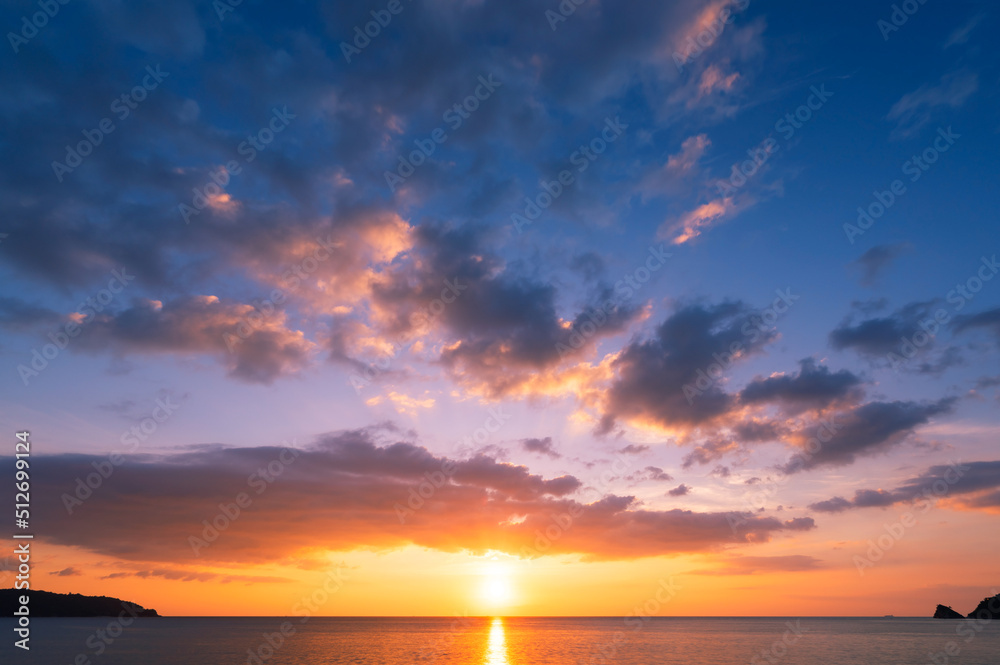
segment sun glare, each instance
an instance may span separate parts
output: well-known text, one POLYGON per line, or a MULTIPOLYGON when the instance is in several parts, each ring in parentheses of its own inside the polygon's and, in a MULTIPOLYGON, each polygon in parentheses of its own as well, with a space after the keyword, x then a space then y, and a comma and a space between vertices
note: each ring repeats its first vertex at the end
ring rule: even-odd
POLYGON ((494 605, 506 605, 511 599, 511 592, 509 580, 503 577, 495 577, 484 580, 483 595, 485 600, 494 605))
POLYGON ((485 567, 480 588, 480 596, 485 603, 492 607, 501 607, 509 605, 513 601, 514 595, 509 566, 497 561, 491 561, 485 567))
POLYGON ((489 640, 484 665, 510 665, 508 661, 504 628, 502 619, 496 617, 492 623, 489 636, 489 640))

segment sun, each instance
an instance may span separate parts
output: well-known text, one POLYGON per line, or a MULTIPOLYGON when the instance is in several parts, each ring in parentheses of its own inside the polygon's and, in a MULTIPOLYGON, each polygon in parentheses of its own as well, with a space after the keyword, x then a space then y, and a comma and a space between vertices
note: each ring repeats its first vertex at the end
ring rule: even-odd
POLYGON ((511 571, 508 565, 497 561, 491 561, 486 564, 483 571, 479 594, 482 601, 490 607, 504 607, 510 605, 514 599, 514 592, 511 577, 511 571))
POLYGON ((483 582, 482 591, 482 598, 491 605, 500 606, 509 604, 512 598, 511 586, 508 578, 501 576, 487 577, 483 582))

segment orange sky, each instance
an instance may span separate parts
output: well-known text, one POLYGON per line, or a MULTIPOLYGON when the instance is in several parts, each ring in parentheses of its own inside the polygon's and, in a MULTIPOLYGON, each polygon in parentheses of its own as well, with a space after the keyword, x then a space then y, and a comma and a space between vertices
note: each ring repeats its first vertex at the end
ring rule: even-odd
MULTIPOLYGON (((880 35, 873 4, 676 0, 640 3, 562 1, 579 9, 561 17, 533 2, 435 0, 406 11, 363 49, 342 49, 355 24, 379 27, 359 3, 246 3, 225 22, 184 2, 111 3, 50 26, 0 69, 4 93, 0 144, 19 159, 0 164, 0 368, 0 432, 31 431, 32 588, 120 597, 171 615, 416 615, 931 615, 939 602, 966 612, 997 589, 996 535, 1000 504, 1000 291, 996 215, 1000 200, 995 93, 995 14, 931 2, 904 28, 880 35), (90 131, 129 90, 142 94, 106 141, 90 131)), ((0 586, 13 584, 13 558, 0 559, 0 586)), ((1 480, 0 506, 14 504, 11 482, 1 480)))
MULTIPOLYGON (((848 516, 837 519, 826 536, 844 536, 845 540, 827 540, 811 533, 752 548, 733 548, 727 553, 587 563, 571 555, 526 560, 502 554, 476 556, 409 547, 377 553, 327 552, 328 566, 306 571, 294 564, 250 566, 189 566, 144 577, 100 579, 106 571, 141 567, 66 547, 37 544, 34 578, 37 588, 58 592, 108 595, 132 600, 166 615, 281 615, 302 613, 312 599, 315 615, 347 616, 472 615, 627 615, 657 596, 662 581, 676 592, 652 613, 665 616, 880 616, 884 614, 929 616, 938 602, 965 612, 995 590, 980 585, 996 572, 990 532, 992 517, 978 513, 951 513, 930 516, 927 529, 913 528, 861 577, 852 561, 855 553, 866 557, 867 541, 846 539, 851 534, 876 537, 882 533, 882 522, 894 521, 902 511, 881 513, 862 525, 848 516), (772 556, 780 568, 800 565, 781 557, 801 557, 803 551, 819 555, 824 562, 800 571, 767 571, 772 556), (330 575, 335 579, 326 588, 337 588, 324 603, 321 589, 330 575), (180 583, 161 574, 206 577, 180 583), (69 566, 86 574, 53 575, 69 566), (963 552, 960 563, 951 559, 956 549, 963 552)), ((0 584, 11 583, 12 573, 0 573, 0 584)))

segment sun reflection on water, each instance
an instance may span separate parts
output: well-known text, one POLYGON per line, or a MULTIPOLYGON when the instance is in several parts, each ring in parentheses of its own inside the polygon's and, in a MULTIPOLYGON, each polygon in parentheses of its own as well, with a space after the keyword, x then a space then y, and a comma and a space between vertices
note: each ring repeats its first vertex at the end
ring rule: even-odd
POLYGON ((503 622, 501 618, 494 618, 491 625, 487 650, 484 662, 484 665, 509 665, 509 661, 507 657, 507 649, 503 622))

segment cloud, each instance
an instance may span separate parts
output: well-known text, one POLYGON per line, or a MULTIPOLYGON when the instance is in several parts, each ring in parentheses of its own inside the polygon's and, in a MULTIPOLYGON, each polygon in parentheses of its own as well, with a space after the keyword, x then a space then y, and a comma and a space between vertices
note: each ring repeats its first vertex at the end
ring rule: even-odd
POLYGON ((996 334, 1000 338, 1000 308, 993 309, 984 311, 977 314, 957 318, 955 322, 955 328, 956 332, 964 332, 974 328, 986 328, 996 334))
MULTIPOLYGON (((124 337, 124 321, 106 320, 96 327, 117 329, 89 348, 137 356, 141 353, 201 353, 215 356, 236 380, 266 383, 308 367, 302 352, 322 346, 335 361, 358 365, 382 344, 421 339, 423 360, 440 363, 467 388, 494 396, 515 392, 540 373, 590 354, 604 337, 620 333, 642 315, 640 306, 615 309, 596 336, 564 357, 555 352, 590 316, 609 290, 596 287, 567 311, 565 292, 531 266, 504 262, 494 250, 502 236, 470 229, 521 200, 522 177, 534 191, 538 179, 533 167, 569 154, 596 125, 586 109, 621 107, 622 72, 655 70, 669 85, 681 77, 670 57, 679 43, 715 25, 727 2, 646 2, 607 21, 598 5, 575 12, 572 30, 552 31, 533 2, 435 4, 406 18, 411 29, 365 52, 358 67, 346 67, 336 43, 351 39, 350 27, 371 18, 350 5, 300 6, 297 39, 287 42, 278 7, 257 14, 238 11, 228 18, 240 30, 206 30, 200 10, 187 0, 165 7, 124 6, 102 0, 95 11, 79 18, 74 63, 59 58, 55 45, 33 42, 39 66, 0 71, 7 146, 12 154, 26 155, 22 168, 10 170, 0 190, 5 219, 4 256, 20 278, 66 292, 97 287, 110 269, 125 267, 136 274, 135 294, 177 312, 209 293, 223 302, 224 319, 279 289, 287 296, 285 327, 258 331, 234 358, 188 328, 186 340, 172 345, 146 330, 146 341, 124 337), (162 60, 169 77, 135 112, 115 124, 121 140, 106 140, 56 187, 50 164, 65 157, 67 140, 109 113, 109 103, 141 81, 146 65, 162 60), (442 124, 442 111, 470 94, 485 71, 504 84, 396 193, 387 191, 384 174, 413 149, 413 141, 442 124), (445 280, 470 278, 469 296, 423 327, 410 318, 440 295, 445 280), (289 127, 250 160, 238 147, 267 124, 275 107, 295 115, 289 127), (469 47, 472 34, 506 45, 517 57, 510 61, 469 47), (211 203, 185 225, 179 209, 205 196, 211 203), (234 160, 241 170, 226 177, 222 194, 203 194, 234 160), (312 262, 317 247, 327 258, 312 262), (602 43, 599 55, 585 44, 602 43), (187 63, 200 62, 196 76, 187 63)), ((759 31, 726 24, 711 53, 685 68, 686 88, 680 100, 667 101, 672 85, 635 91, 671 118, 692 118, 687 102, 698 95, 735 97, 736 68, 759 47, 759 31)), ((690 173, 709 145, 706 133, 686 139, 665 167, 690 173)), ((561 196, 592 220, 600 188, 586 182, 561 196)), ((583 176, 630 161, 630 151, 618 149, 583 176)), ((23 310, 0 318, 7 323, 52 315, 23 310)), ((187 321, 195 330, 213 322, 187 321)), ((70 312, 74 301, 53 308, 70 312)))
POLYGON ((590 305, 584 306, 569 320, 557 313, 557 292, 554 285, 523 275, 483 247, 487 239, 481 230, 473 228, 454 229, 436 226, 421 226, 414 231, 415 246, 408 259, 387 270, 372 286, 372 303, 377 313, 375 325, 384 337, 397 338, 420 331, 420 321, 431 319, 434 332, 444 341, 438 360, 455 379, 494 398, 516 390, 543 372, 587 353, 604 337, 619 333, 642 314, 641 307, 618 303, 604 306, 613 295, 608 288, 593 292, 590 305), (584 325, 595 328, 593 334, 585 337, 579 332, 584 325))
POLYGON ((640 482, 651 481, 668 482, 673 480, 673 476, 665 472, 662 468, 654 466, 647 466, 640 471, 625 476, 625 479, 631 482, 640 482))
POLYGON ((373 207, 360 205, 342 209, 335 222, 321 222, 315 225, 302 225, 269 233, 267 238, 253 237, 237 244, 233 259, 256 281, 273 289, 280 289, 289 297, 301 302, 307 313, 349 312, 369 298, 372 282, 394 261, 412 249, 414 229, 395 212, 373 207))
POLYGON ((834 497, 830 499, 814 503, 809 505, 810 509, 818 512, 833 513, 839 513, 853 506, 851 502, 841 497, 834 497))
POLYGON ((731 92, 740 77, 740 73, 725 74, 718 66, 712 65, 704 70, 698 85, 699 95, 697 101, 716 92, 731 92))
POLYGON ((994 387, 1000 386, 1000 375, 996 376, 990 377, 982 377, 976 381, 976 389, 986 389, 994 387))
POLYGON ((649 480, 663 481, 665 482, 673 480, 673 477, 662 469, 655 466, 647 466, 645 470, 649 475, 649 480))
POLYGON ((682 142, 680 151, 669 156, 666 164, 645 176, 639 186, 644 201, 680 192, 687 179, 697 173, 699 164, 704 154, 711 145, 711 141, 706 134, 697 134, 689 137, 682 142))
POLYGON ((691 492, 691 488, 685 484, 682 484, 668 491, 667 495, 674 497, 678 497, 687 495, 691 492))
MULTIPOLYGON (((946 398, 933 402, 920 403, 909 401, 871 402, 843 411, 832 414, 832 425, 820 429, 816 436, 822 443, 818 450, 807 455, 798 455, 783 466, 783 471, 790 474, 823 466, 844 466, 854 463, 858 457, 869 457, 885 453, 901 444, 920 426, 928 423, 934 417, 950 413, 955 403, 956 398, 946 398)), ((799 437, 803 446, 807 438, 803 432, 799 437)))
POLYGON ((630 559, 674 553, 711 551, 720 546, 766 541, 777 534, 810 530, 816 526, 809 517, 786 520, 756 516, 733 526, 733 513, 645 510, 633 496, 602 495, 570 475, 548 479, 531 473, 526 467, 501 463, 482 454, 463 459, 437 457, 424 448, 405 441, 374 441, 387 433, 367 430, 330 434, 295 452, 277 447, 200 449, 159 456, 130 454, 89 498, 68 515, 64 495, 73 495, 77 481, 107 459, 92 455, 71 454, 33 458, 39 498, 32 516, 44 541, 138 562, 175 564, 279 561, 306 551, 386 550, 411 544, 450 552, 498 550, 520 555, 534 546, 536 530, 550 523, 551 515, 573 515, 572 524, 545 554, 575 553, 589 559, 630 559), (243 492, 253 501, 195 556, 190 539, 204 537, 205 521, 214 521, 222 506, 232 505, 243 492))
POLYGON ((658 237, 662 239, 670 239, 672 243, 677 245, 686 243, 701 235, 703 231, 720 223, 733 216, 739 209, 733 197, 720 197, 700 205, 694 209, 682 215, 677 221, 665 223, 659 228, 658 237))
POLYGON ((288 578, 268 576, 239 575, 215 573, 198 570, 187 569, 183 567, 169 567, 134 571, 122 571, 108 574, 101 577, 102 580, 113 579, 138 578, 144 579, 159 578, 174 581, 190 582, 195 581, 201 582, 218 581, 225 584, 230 583, 242 583, 247 585, 281 583, 288 582, 288 578))
POLYGON ((965 463, 958 462, 951 465, 938 465, 931 467, 921 475, 910 478, 894 489, 886 490, 858 489, 852 499, 837 497, 811 504, 810 510, 827 513, 840 513, 850 510, 874 507, 889 507, 900 503, 937 501, 945 497, 957 498, 951 505, 962 509, 995 511, 1000 508, 1000 461, 978 461, 965 463))
POLYGON ((384 396, 380 395, 366 400, 366 405, 375 406, 387 401, 397 412, 415 417, 420 409, 430 409, 434 407, 435 403, 435 399, 428 397, 421 399, 395 391, 389 389, 384 396))
POLYGON ((552 437, 545 437, 544 439, 530 438, 521 440, 521 444, 523 449, 529 452, 545 455, 553 459, 557 459, 562 457, 553 447, 552 437))
MULTIPOLYGON (((233 291, 205 290, 236 299, 241 285, 226 280, 249 253, 269 270, 280 270, 285 242, 338 228, 356 212, 387 195, 384 172, 413 147, 413 138, 440 125, 443 110, 470 94, 483 72, 493 73, 504 85, 458 132, 449 132, 448 151, 427 162, 383 212, 409 211, 441 195, 465 218, 482 218, 520 198, 506 164, 515 161, 537 163, 545 138, 568 132, 563 119, 606 104, 620 95, 622 72, 668 62, 675 42, 701 32, 717 18, 720 6, 705 14, 703 1, 644 2, 608 22, 597 5, 576 10, 572 30, 552 31, 532 1, 518 0, 502 4, 438 2, 405 18, 411 29, 364 53, 359 67, 347 67, 337 44, 371 17, 352 6, 303 5, 297 19, 300 39, 285 41, 280 7, 255 14, 237 10, 226 23, 241 30, 205 29, 203 12, 188 0, 164 6, 147 2, 126 4, 102 0, 80 21, 74 44, 80 59, 71 63, 58 58, 56 46, 35 42, 37 68, 8 68, 0 75, 11 153, 27 155, 24 169, 9 173, 2 192, 11 262, 26 276, 61 286, 93 285, 110 267, 129 266, 149 286, 183 291, 210 275, 233 291), (67 140, 109 113, 108 105, 141 80, 145 66, 162 60, 170 78, 118 126, 129 141, 106 141, 54 190, 51 160, 65 156, 67 140), (230 159, 243 167, 224 188, 233 210, 205 209, 190 226, 181 224, 177 204, 188 203, 230 159), (250 163, 237 150, 248 134, 266 125, 271 108, 287 106, 297 119, 250 163), (508 60, 469 46, 501 40, 516 58, 508 60), (457 158, 472 148, 484 158, 472 171, 457 158), (505 142, 483 141, 485 136, 504 136, 505 142), (586 45, 602 43, 601 55, 586 45), (199 61, 197 73, 186 64, 199 61)), ((748 49, 743 45, 718 44, 714 51, 735 63, 748 49)), ((660 67, 670 79, 676 79, 676 67, 660 67)), ((734 26, 725 27, 726 39, 741 32, 734 26)), ((664 101, 648 91, 650 105, 664 101)), ((167 300, 174 293, 146 294, 167 300)), ((354 264, 350 251, 340 257, 354 264)))
POLYGON ((973 31, 982 21, 986 17, 986 13, 981 13, 974 16, 968 21, 950 33, 945 43, 943 48, 947 49, 953 46, 967 43, 973 31))
POLYGON ((51 326, 59 322, 63 319, 57 312, 41 306, 32 304, 15 297, 0 297, 0 328, 15 331, 28 331, 40 326, 51 326))
POLYGON ((721 465, 717 465, 709 474, 720 478, 727 478, 731 475, 731 471, 728 466, 721 465))
POLYGON ((907 251, 911 250, 913 246, 908 243, 900 243, 891 245, 878 245, 865 252, 854 264, 859 267, 862 273, 861 280, 862 285, 868 287, 874 286, 879 276, 894 260, 907 251))
POLYGON ((818 570, 826 567, 825 562, 815 557, 806 555, 767 556, 736 556, 726 557, 721 560, 719 567, 690 571, 690 574, 705 575, 753 575, 773 573, 804 572, 818 570))
POLYGON ((286 318, 284 312, 276 311, 266 316, 250 305, 225 302, 214 296, 190 296, 165 303, 151 300, 138 300, 131 306, 118 312, 98 314, 81 328, 82 332, 73 348, 95 351, 111 350, 117 354, 206 354, 215 356, 226 368, 229 376, 244 382, 269 384, 279 377, 297 373, 310 364, 310 355, 315 346, 301 332, 285 328, 286 318))
POLYGON ((61 570, 50 573, 51 575, 56 576, 64 577, 73 576, 79 576, 83 574, 77 569, 71 566, 61 570))
POLYGON ((618 450, 619 453, 624 454, 635 454, 635 455, 644 453, 650 451, 650 446, 646 445, 636 444, 628 444, 628 445, 618 450))
POLYGON ((723 459, 727 455, 740 449, 739 442, 733 439, 717 437, 706 440, 694 447, 692 451, 685 455, 682 461, 682 466, 686 469, 691 467, 696 464, 703 465, 723 459))
POLYGON ((199 15, 192 3, 184 0, 166 5, 155 2, 144 1, 126 5, 108 0, 97 0, 93 4, 98 11, 102 20, 108 23, 111 30, 137 49, 151 54, 188 59, 200 57, 205 46, 205 32, 199 15))
POLYGON ((612 364, 616 377, 608 389, 605 420, 623 419, 668 428, 706 423, 727 413, 736 406, 736 399, 713 382, 689 401, 683 387, 699 379, 698 371, 708 372, 710 366, 718 362, 716 355, 729 355, 738 344, 733 363, 761 350, 764 345, 777 337, 775 330, 750 329, 749 319, 753 311, 741 302, 727 302, 716 305, 687 305, 678 309, 659 326, 650 340, 632 342, 622 350, 612 364))
POLYGON ((713 0, 703 6, 701 10, 687 21, 677 38, 679 42, 690 47, 687 52, 681 54, 687 57, 692 57, 704 49, 712 46, 726 27, 727 22, 722 13, 726 11, 728 16, 739 3, 735 0, 713 0), (702 36, 702 42, 709 42, 707 46, 703 43, 697 43, 698 36, 702 36))
POLYGON ((861 378, 846 369, 833 373, 825 366, 817 365, 814 359, 808 358, 801 361, 799 375, 776 374, 766 378, 756 378, 745 387, 740 394, 740 400, 747 404, 780 403, 792 412, 808 408, 823 409, 834 403, 858 397, 861 378))
POLYGON ((781 420, 747 419, 729 426, 731 431, 736 439, 742 442, 756 442, 775 441, 781 439, 787 432, 787 425, 781 420))
POLYGON ((711 143, 706 134, 699 134, 688 138, 682 143, 680 152, 670 156, 665 168, 670 171, 676 173, 685 173, 697 166, 705 152, 711 143))
POLYGON ((887 115, 887 119, 897 123, 892 133, 892 138, 905 139, 913 135, 931 120, 935 111, 941 107, 960 108, 970 96, 978 90, 978 75, 965 69, 943 75, 937 85, 926 84, 914 91, 906 94, 894 104, 887 115))
POLYGON ((592 282, 603 276, 606 266, 605 259, 595 252, 587 251, 573 257, 569 264, 570 268, 582 274, 585 279, 592 282))
POLYGON ((965 365, 966 361, 960 349, 954 346, 948 346, 930 358, 914 364, 912 367, 906 366, 901 367, 919 374, 938 376, 950 368, 965 365))
MULTIPOLYGON (((852 349, 865 356, 879 358, 891 353, 899 354, 904 341, 912 339, 915 334, 922 331, 920 323, 933 318, 932 308, 934 301, 910 303, 887 316, 868 318, 855 323, 854 316, 849 316, 831 332, 829 337, 831 345, 838 350, 852 349)), ((923 348, 932 346, 933 341, 923 348)))

